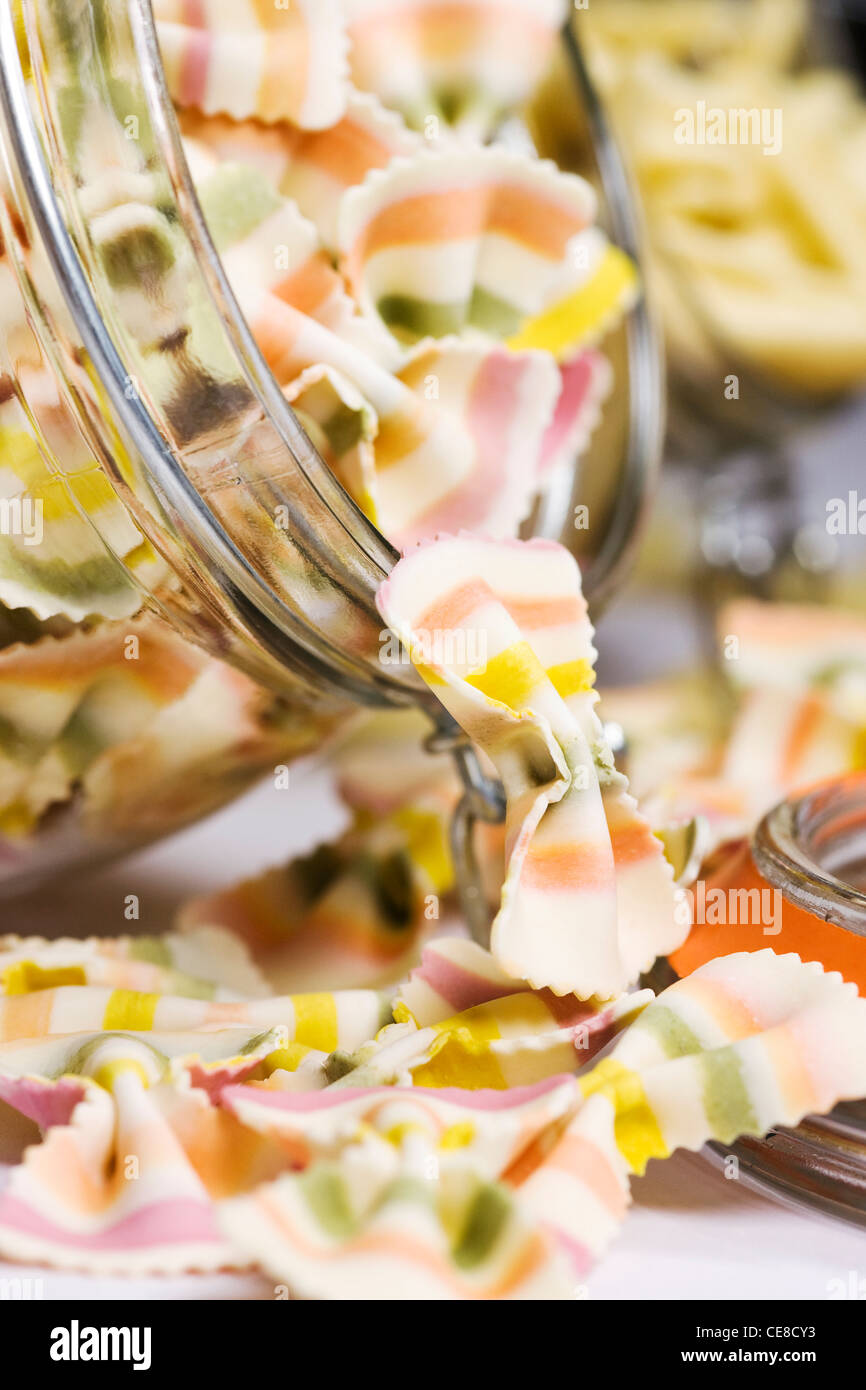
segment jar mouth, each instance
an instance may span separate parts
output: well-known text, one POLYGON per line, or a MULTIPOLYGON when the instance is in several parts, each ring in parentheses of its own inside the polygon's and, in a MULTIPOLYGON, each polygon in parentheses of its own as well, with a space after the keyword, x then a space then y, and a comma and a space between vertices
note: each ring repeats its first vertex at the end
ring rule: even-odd
POLYGON ((866 933, 866 772, 857 772, 822 782, 796 797, 782 802, 767 813, 755 832, 752 849, 760 873, 795 906, 864 938, 866 933))

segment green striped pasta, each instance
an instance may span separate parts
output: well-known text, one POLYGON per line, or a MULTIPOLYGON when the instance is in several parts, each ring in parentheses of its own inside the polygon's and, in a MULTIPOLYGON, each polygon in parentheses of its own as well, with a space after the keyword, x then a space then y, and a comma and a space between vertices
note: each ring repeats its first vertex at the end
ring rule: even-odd
POLYGON ((376 92, 387 105, 401 111, 410 123, 430 134, 432 121, 457 131, 463 137, 485 141, 501 122, 525 103, 549 64, 559 30, 567 16, 567 0, 466 0, 458 6, 445 0, 346 0, 352 76, 359 87, 376 92))
POLYGON ((593 221, 596 205, 592 188, 577 176, 562 174, 551 164, 497 148, 449 148, 447 152, 423 151, 412 157, 394 159, 386 170, 372 171, 361 186, 347 191, 340 208, 339 241, 342 267, 350 288, 365 314, 377 315, 398 339, 408 342, 474 329, 497 339, 510 338, 584 275, 577 240, 593 221))
POLYGON ((350 90, 345 115, 328 129, 309 131, 285 121, 266 126, 257 121, 236 121, 224 116, 205 117, 193 110, 179 112, 181 128, 187 139, 206 146, 222 162, 239 163, 258 167, 281 194, 294 200, 302 214, 314 223, 324 245, 330 251, 336 250, 338 213, 344 191, 362 182, 371 169, 386 167, 395 156, 413 154, 419 147, 419 137, 409 130, 395 112, 386 109, 372 94, 350 90))

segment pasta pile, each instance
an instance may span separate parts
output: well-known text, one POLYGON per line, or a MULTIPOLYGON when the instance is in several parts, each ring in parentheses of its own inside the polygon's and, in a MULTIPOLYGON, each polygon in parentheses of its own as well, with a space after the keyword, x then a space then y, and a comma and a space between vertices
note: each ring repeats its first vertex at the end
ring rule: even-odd
MULTIPOLYGON (((671 360, 679 372, 719 380, 745 367, 786 392, 818 398, 852 390, 866 381, 866 107, 852 77, 835 68, 799 68, 809 7, 796 0, 598 0, 583 17, 590 64, 634 172, 645 215, 651 252, 648 274, 661 311, 671 360)), ((538 117, 556 122, 554 94, 538 117)))
MULTIPOLYGON (((428 543, 401 560, 379 600, 425 675, 502 768, 510 808, 503 842, 486 844, 495 885, 506 868, 491 952, 448 931, 430 938, 453 881, 442 829, 455 775, 420 753, 414 717, 377 716, 345 739, 337 755, 338 785, 358 819, 340 841, 259 880, 189 905, 173 933, 111 940, 0 939, 0 1099, 42 1130, 0 1193, 0 1256, 110 1274, 170 1273, 255 1266, 296 1295, 328 1299, 573 1299, 615 1237, 630 1202, 630 1177, 674 1152, 789 1125, 866 1091, 866 1003, 842 975, 767 948, 709 960, 658 996, 626 987, 638 969, 685 938, 689 923, 670 913, 673 875, 603 746, 591 692, 592 647, 573 562, 555 545, 460 537, 428 543), (481 674, 440 659, 430 666, 418 605, 479 615, 496 650, 481 674)), ((728 615, 742 637, 743 680, 765 681, 759 612, 728 615)), ((856 701, 859 666, 835 685, 836 700, 856 701)), ((843 623, 811 666, 846 643, 843 623)))
POLYGON ((256 1265, 299 1296, 335 1299, 569 1299, 581 1296, 585 1276, 612 1241, 628 1209, 630 1176, 673 1151, 790 1124, 866 1088, 866 1004, 841 977, 766 950, 710 963, 654 999, 648 990, 605 1006, 557 999, 502 974, 485 951, 462 940, 444 939, 427 950, 420 965, 399 991, 348 990, 274 998, 230 934, 202 928, 162 937, 96 941, 0 940, 0 1099, 43 1130, 42 1142, 28 1147, 0 1196, 0 1256, 108 1274, 172 1273, 256 1265))

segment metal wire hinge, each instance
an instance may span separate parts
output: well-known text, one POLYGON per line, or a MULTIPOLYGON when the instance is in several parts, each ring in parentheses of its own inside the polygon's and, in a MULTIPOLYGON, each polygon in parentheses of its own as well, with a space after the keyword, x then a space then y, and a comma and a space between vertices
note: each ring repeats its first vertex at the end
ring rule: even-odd
POLYGON ((497 825, 505 820, 505 793, 500 781, 487 775, 482 768, 477 749, 462 729, 455 725, 437 728, 424 744, 428 752, 435 753, 450 753, 454 759, 464 790, 453 812, 450 829, 450 843, 460 907, 473 940, 486 947, 489 943, 492 920, 491 912, 483 886, 483 879, 476 852, 474 831, 478 821, 497 825))

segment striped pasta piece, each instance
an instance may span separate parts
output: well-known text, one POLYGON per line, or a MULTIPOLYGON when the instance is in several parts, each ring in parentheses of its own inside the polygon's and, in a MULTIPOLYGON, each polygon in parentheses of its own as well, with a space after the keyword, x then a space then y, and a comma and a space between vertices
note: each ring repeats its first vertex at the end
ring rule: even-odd
MULTIPOLYGON (((496 1089, 530 1084, 561 1072, 575 1071, 586 1064, 645 1008, 652 996, 650 990, 624 995, 611 1003, 557 995, 548 990, 535 990, 503 973, 489 952, 469 941, 448 937, 435 940, 426 947, 419 965, 398 993, 394 1008, 395 1020, 411 1020, 425 1036, 425 1047, 419 1055, 406 1060, 405 1069, 415 1085, 430 1087, 455 1086, 496 1089)), ((384 1029, 383 1042, 397 1029, 384 1029)))
POLYGON ((196 108, 207 114, 224 113, 237 119, 256 117, 265 122, 289 120, 304 128, 319 129, 332 125, 344 114, 347 86, 347 37, 338 0, 285 0, 278 6, 271 0, 154 0, 153 10, 170 93, 179 106, 196 108))
POLYGON ((508 974, 559 994, 609 998, 619 995, 653 959, 680 944, 688 929, 675 911, 672 871, 613 763, 595 708, 593 638, 575 562, 565 549, 548 542, 490 541, 463 534, 424 545, 406 555, 379 591, 379 609, 405 645, 422 674, 463 728, 493 759, 505 783, 507 875, 491 939, 493 955, 508 974))
POLYGON ((412 125, 429 132, 431 121, 441 121, 464 137, 485 141, 499 124, 525 104, 551 59, 558 32, 567 15, 567 0, 466 0, 458 6, 448 0, 347 0, 352 76, 358 86, 377 93, 387 105, 401 111, 412 125))
POLYGON ((400 341, 409 342, 475 329, 495 339, 509 338, 586 274, 573 252, 576 240, 593 222, 597 205, 591 187, 576 175, 560 173, 553 165, 498 148, 450 149, 446 152, 422 151, 411 157, 394 159, 385 170, 372 170, 363 184, 345 193, 338 222, 341 265, 351 291, 365 314, 378 317, 400 341))
POLYGON ((62 985, 87 985, 146 992, 165 993, 204 999, 236 1000, 268 993, 265 980, 240 939, 234 934, 210 923, 186 931, 159 936, 46 940, 30 937, 0 937, 0 996, 29 994, 62 985))
POLYGON ((496 344, 472 344, 449 340, 419 347, 400 370, 394 374, 347 338, 343 328, 333 332, 293 304, 238 280, 234 284, 267 361, 302 415, 310 422, 337 474, 352 490, 358 502, 397 546, 404 547, 462 519, 491 534, 512 535, 527 513, 540 482, 540 451, 562 387, 554 361, 541 352, 515 353, 496 344), (316 384, 320 387, 316 402, 310 396, 316 384))
POLYGON ((541 447, 552 418, 560 388, 553 362, 543 353, 514 353, 495 345, 467 344, 448 338, 418 345, 396 376, 417 403, 404 424, 396 418, 393 435, 380 427, 381 438, 375 450, 377 511, 384 531, 402 548, 462 523, 490 536, 513 536, 527 514, 540 483, 541 447))
POLYGON ((609 361, 595 349, 585 349, 560 365, 561 389, 554 415, 541 446, 540 471, 542 482, 547 486, 562 469, 571 470, 583 452, 599 420, 602 406, 612 387, 612 372, 609 361))
POLYGON ((253 1058, 257 1067, 272 1052, 288 1047, 288 1029, 283 1025, 263 1030, 257 1026, 227 1025, 221 1029, 158 1033, 151 1031, 96 1032, 29 1037, 0 1043, 0 1072, 5 1098, 16 1107, 19 1085, 24 1095, 32 1081, 50 1086, 69 1077, 97 1078, 105 1056, 124 1055, 130 1046, 143 1064, 143 1073, 152 1084, 164 1076, 175 1077, 195 1073, 208 1092, 223 1078, 245 1076, 253 1058))
POLYGON ((314 223, 324 246, 330 251, 336 250, 338 212, 345 189, 361 183, 371 169, 386 167, 395 156, 413 154, 419 147, 419 137, 409 130, 395 112, 386 109, 372 94, 350 91, 346 111, 339 121, 324 130, 309 131, 285 121, 265 125, 258 121, 234 121, 227 117, 205 117, 194 111, 179 112, 181 129, 187 138, 209 149, 220 162, 234 162, 258 167, 281 194, 294 200, 301 212, 314 223))
POLYGON ((322 732, 314 717, 281 716, 270 696, 241 673, 200 653, 159 620, 138 618, 10 646, 0 653, 0 720, 9 731, 0 755, 0 832, 3 854, 20 860, 23 869, 38 862, 45 845, 34 829, 43 830, 43 813, 55 807, 51 830, 71 843, 75 837, 92 837, 103 845, 124 848, 136 838, 181 825, 225 800, 227 785, 236 793, 262 769, 309 746, 322 732))
MULTIPOLYGON (((165 1081, 162 1058, 143 1042, 127 1037, 96 1040, 89 1052, 87 1074, 76 1091, 69 1077, 38 1093, 34 1081, 11 1085, 0 1075, 0 1094, 50 1127, 40 1145, 29 1148, 0 1197, 0 1250, 6 1257, 112 1274, 171 1273, 236 1266, 244 1262, 219 1230, 215 1202, 281 1172, 289 1160, 284 1150, 239 1125, 228 1112, 212 1104, 205 1089, 184 1082, 181 1074, 165 1081)), ((243 1074, 246 1058, 232 1068, 235 1077, 243 1074)))
POLYGON ((286 1027, 289 1039, 330 1052, 339 1047, 354 1051, 392 1017, 388 1001, 375 991, 367 990, 310 993, 245 1000, 202 999, 84 985, 61 985, 25 994, 6 995, 0 999, 0 1043, 92 1032, 96 1030, 150 1033, 199 1033, 243 1026, 265 1031, 276 1026, 286 1027))
POLYGON ((552 362, 540 353, 515 354, 494 346, 473 346, 449 340, 419 347, 404 367, 380 388, 397 394, 398 406, 382 418, 344 374, 324 366, 307 368, 283 390, 331 468, 366 514, 401 549, 464 520, 490 535, 513 535, 529 511, 539 484, 541 449, 559 387, 552 362))
POLYGON ((311 225, 278 193, 261 167, 226 164, 205 171, 198 184, 203 207, 232 285, 269 364, 331 467, 365 512, 399 548, 459 524, 493 535, 515 535, 545 477, 556 464, 572 465, 598 415, 594 406, 604 372, 594 357, 588 372, 560 372, 547 352, 515 352, 496 343, 445 338, 419 343, 394 372, 387 370, 374 318, 357 316, 311 225))
POLYGON ((246 881, 186 904, 180 924, 192 932, 205 923, 219 925, 247 943, 275 989, 297 991, 324 988, 327 983, 344 988, 363 988, 399 979, 416 955, 418 943, 436 923, 424 916, 429 895, 445 895, 451 890, 453 873, 448 842, 448 804, 417 800, 372 823, 358 823, 338 839, 246 881))
POLYGON ((266 298, 289 305, 337 333, 373 350, 375 345, 368 327, 357 318, 355 308, 319 239, 314 224, 302 215, 295 203, 279 194, 265 171, 250 163, 197 161, 196 184, 204 215, 228 276, 245 309, 266 298))
POLYGON ((93 615, 111 618, 130 617, 140 605, 140 596, 129 574, 130 570, 145 583, 159 584, 165 568, 124 509, 112 485, 90 453, 46 370, 31 371, 22 366, 20 374, 33 417, 29 417, 15 396, 0 404, 0 490, 12 521, 0 548, 0 601, 10 609, 27 609, 43 621, 60 615, 76 622, 93 615))
POLYGON ((406 1299, 564 1297, 568 1270, 552 1239, 525 1223, 518 1201, 496 1178, 550 1127, 563 1123, 578 1100, 572 1078, 563 1078, 498 1094, 394 1089, 335 1090, 300 1096, 238 1088, 227 1099, 248 1124, 291 1141, 305 1140, 312 1161, 301 1176, 286 1175, 250 1194, 223 1204, 219 1215, 230 1239, 293 1289, 313 1297, 342 1298, 357 1296, 406 1299))
MULTIPOLYGON (((736 637, 737 660, 732 665, 731 679, 745 688, 771 686, 799 694, 820 684, 834 693, 845 677, 861 677, 866 667, 866 624, 857 613, 828 609, 824 605, 770 603, 744 598, 728 604, 720 612, 717 623, 719 645, 736 637)), ((862 699, 858 704, 858 714, 862 714, 862 699)))
POLYGON ((31 829, 48 806, 68 799, 75 780, 83 775, 106 747, 134 738, 167 706, 185 697, 208 664, 205 657, 156 620, 139 619, 70 633, 62 638, 47 636, 31 644, 17 644, 0 651, 0 718, 9 733, 0 756, 0 827, 14 834, 31 829), (129 651, 137 652, 137 660, 125 659, 129 651))
POLYGON ((362 1140, 367 1126, 399 1140, 410 1130, 425 1132, 444 1150, 459 1151, 481 1177, 497 1178, 546 1127, 568 1119, 582 1101, 577 1083, 571 1076, 556 1075, 533 1085, 511 1088, 506 1092, 470 1091, 462 1088, 432 1089, 393 1086, 331 1087, 319 1091, 299 1093, 243 1084, 227 1088, 222 1095, 222 1104, 250 1128, 305 1147, 309 1159, 331 1156, 342 1147, 362 1140))
POLYGON ((383 1142, 371 1140, 350 1169, 324 1159, 299 1176, 289 1175, 220 1207, 220 1218, 225 1234, 273 1277, 308 1297, 338 1300, 365 1298, 393 1301, 489 1300, 502 1299, 547 1300, 569 1298, 573 1283, 568 1265, 553 1238, 525 1219, 518 1202, 503 1184, 484 1182, 464 1170, 446 1174, 432 1195, 424 1171, 439 1161, 437 1153, 415 1144, 411 1152, 390 1156, 383 1142), (362 1164, 374 1171, 375 1184, 365 1172, 362 1164))

